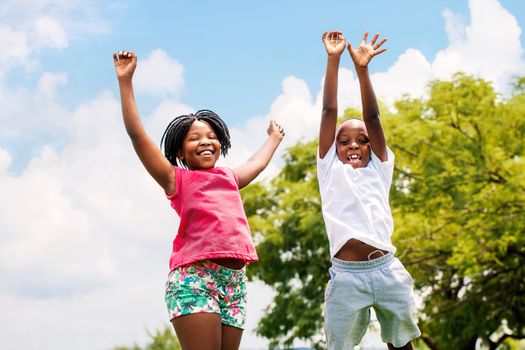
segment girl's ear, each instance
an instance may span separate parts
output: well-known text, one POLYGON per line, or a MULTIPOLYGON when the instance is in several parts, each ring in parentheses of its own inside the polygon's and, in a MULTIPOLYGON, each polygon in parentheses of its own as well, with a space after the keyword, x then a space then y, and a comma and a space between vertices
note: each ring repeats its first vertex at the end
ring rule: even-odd
POLYGON ((178 151, 177 154, 177 158, 182 161, 184 160, 184 157, 182 149, 178 151))

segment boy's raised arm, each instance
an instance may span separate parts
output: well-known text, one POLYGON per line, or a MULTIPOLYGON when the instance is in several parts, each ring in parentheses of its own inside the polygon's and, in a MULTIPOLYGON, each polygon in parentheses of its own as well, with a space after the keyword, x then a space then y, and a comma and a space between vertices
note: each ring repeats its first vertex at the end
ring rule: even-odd
POLYGON ((267 130, 268 138, 258 151, 250 157, 246 163, 234 169, 234 171, 239 181, 239 189, 240 189, 246 186, 258 176, 266 167, 269 163, 275 151, 285 135, 284 129, 272 120, 267 130))
POLYGON ((369 34, 365 31, 361 44, 357 49, 353 49, 349 41, 348 44, 348 49, 354 63, 360 86, 363 115, 364 120, 367 130, 372 150, 377 157, 382 161, 387 161, 386 141, 381 123, 379 110, 375 94, 369 74, 368 69, 368 65, 373 57, 386 51, 386 48, 379 49, 387 39, 385 37, 376 43, 380 34, 375 34, 369 44, 365 43, 369 34))
POLYGON ((324 83, 323 98, 323 105, 319 137, 319 157, 323 159, 334 142, 337 120, 337 97, 338 75, 340 57, 346 45, 345 39, 340 31, 334 31, 332 32, 324 32, 322 38, 327 54, 327 65, 324 83))
POLYGON ((159 149, 145 130, 140 119, 134 96, 132 81, 133 74, 137 65, 137 56, 131 52, 120 52, 113 55, 116 74, 118 79, 123 117, 126 130, 132 142, 134 148, 139 158, 148 172, 165 191, 169 194, 175 193, 175 178, 172 171, 172 166, 159 149))

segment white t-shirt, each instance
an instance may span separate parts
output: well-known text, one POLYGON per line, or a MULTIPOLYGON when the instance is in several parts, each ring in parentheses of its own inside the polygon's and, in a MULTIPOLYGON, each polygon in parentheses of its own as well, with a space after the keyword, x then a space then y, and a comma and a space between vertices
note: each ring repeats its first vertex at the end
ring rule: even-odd
POLYGON ((371 158, 366 167, 354 169, 350 164, 343 164, 337 157, 335 141, 324 158, 320 159, 317 152, 317 168, 320 191, 322 202, 322 210, 330 245, 330 253, 332 258, 348 240, 353 238, 373 246, 377 248, 395 253, 396 249, 391 242, 391 236, 393 232, 393 220, 389 203, 389 194, 394 168, 394 153, 387 147, 387 161, 383 162, 371 151, 371 158))

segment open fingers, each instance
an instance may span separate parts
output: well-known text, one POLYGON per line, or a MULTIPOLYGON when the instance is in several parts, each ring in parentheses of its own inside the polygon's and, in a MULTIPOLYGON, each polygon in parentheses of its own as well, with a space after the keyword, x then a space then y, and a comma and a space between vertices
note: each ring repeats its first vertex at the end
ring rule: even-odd
POLYGON ((388 50, 385 48, 384 49, 378 50, 374 52, 373 56, 379 55, 380 54, 388 50))
POLYGON ((372 38, 372 39, 370 43, 372 45, 374 45, 376 42, 379 36, 379 33, 376 33, 372 38))
POLYGON ((387 40, 387 38, 384 38, 380 40, 377 44, 373 45, 374 50, 375 50, 382 46, 387 40))
POLYGON ((368 32, 366 32, 363 34, 362 43, 362 44, 366 44, 366 43, 368 36, 368 32))

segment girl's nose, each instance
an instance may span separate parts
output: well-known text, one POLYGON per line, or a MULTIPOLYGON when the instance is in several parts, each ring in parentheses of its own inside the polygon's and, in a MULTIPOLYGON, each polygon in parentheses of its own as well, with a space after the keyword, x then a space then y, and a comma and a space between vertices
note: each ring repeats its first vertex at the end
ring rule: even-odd
POLYGON ((201 144, 204 145, 210 145, 211 143, 211 142, 208 138, 205 138, 201 139, 201 144))

